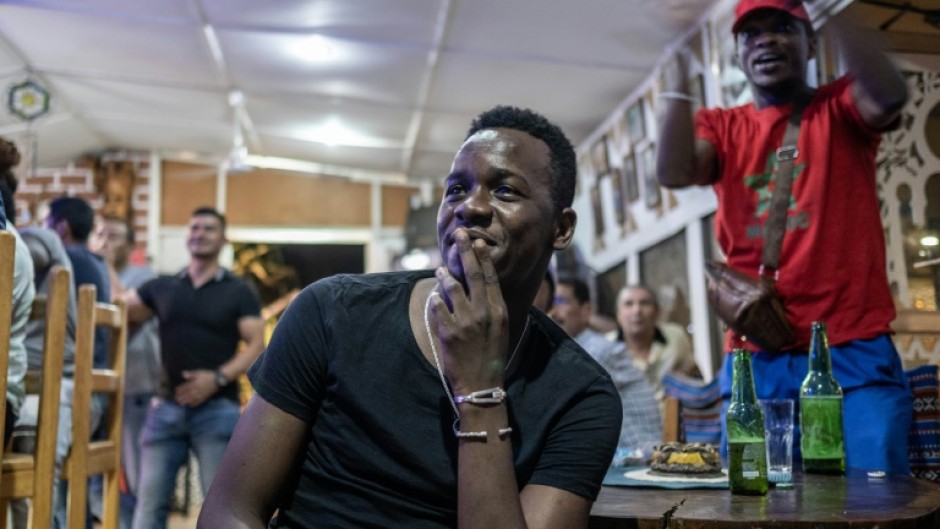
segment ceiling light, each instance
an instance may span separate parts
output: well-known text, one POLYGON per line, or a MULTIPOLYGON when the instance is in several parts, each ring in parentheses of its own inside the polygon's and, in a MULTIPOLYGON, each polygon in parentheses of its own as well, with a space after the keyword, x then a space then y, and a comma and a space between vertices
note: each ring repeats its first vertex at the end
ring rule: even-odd
POLYGON ((929 236, 925 236, 920 239, 921 246, 927 246, 931 247, 940 245, 940 239, 936 236, 931 235, 929 236))
POLYGON ((319 35, 312 36, 303 38, 292 44, 290 49, 293 54, 309 62, 322 62, 330 59, 334 56, 335 52, 333 47, 327 39, 319 35))
POLYGON ((336 118, 332 118, 321 125, 307 130, 302 134, 303 138, 307 140, 325 144, 329 146, 346 145, 357 145, 363 143, 363 138, 361 134, 347 127, 336 118))

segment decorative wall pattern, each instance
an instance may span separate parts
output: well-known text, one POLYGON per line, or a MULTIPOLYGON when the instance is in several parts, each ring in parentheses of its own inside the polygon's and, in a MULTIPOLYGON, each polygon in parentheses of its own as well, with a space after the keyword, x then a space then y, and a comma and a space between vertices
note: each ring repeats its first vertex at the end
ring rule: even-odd
MULTIPOLYGON (((886 234, 889 280, 899 309, 907 311, 936 311, 940 276, 940 247, 923 245, 925 235, 940 235, 940 194, 936 191, 940 183, 940 152, 930 144, 936 141, 940 128, 940 72, 920 65, 922 60, 902 57, 911 99, 903 112, 898 130, 885 134, 881 143, 877 160, 882 219, 886 234)), ((907 366, 940 362, 940 326, 935 333, 898 331, 895 342, 907 366)), ((899 318, 899 324, 903 325, 903 318, 899 318)))

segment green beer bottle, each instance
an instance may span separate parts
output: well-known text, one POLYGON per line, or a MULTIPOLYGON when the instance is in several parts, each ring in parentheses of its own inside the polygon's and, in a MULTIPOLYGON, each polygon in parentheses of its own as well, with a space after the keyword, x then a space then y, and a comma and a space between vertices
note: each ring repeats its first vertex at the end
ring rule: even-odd
POLYGON ((802 384, 800 392, 800 415, 801 447, 804 473, 844 474, 845 470, 845 459, 843 421, 843 391, 833 375, 825 322, 813 322, 808 364, 808 373, 802 384))
POLYGON ((765 495, 768 490, 768 477, 763 416, 757 400, 751 365, 751 353, 744 349, 736 349, 732 352, 733 358, 733 373, 731 401, 726 416, 726 425, 729 455, 729 486, 733 494, 765 495))

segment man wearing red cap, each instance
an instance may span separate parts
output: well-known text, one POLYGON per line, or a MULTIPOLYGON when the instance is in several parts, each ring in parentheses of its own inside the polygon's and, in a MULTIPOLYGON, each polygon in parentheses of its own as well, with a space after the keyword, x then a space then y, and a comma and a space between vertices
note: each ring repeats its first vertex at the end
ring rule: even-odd
MULTIPOLYGON (((770 199, 777 177, 776 150, 780 147, 794 103, 805 105, 800 121, 789 208, 778 270, 777 289, 798 339, 782 352, 753 355, 754 374, 759 398, 798 398, 799 385, 806 374, 811 321, 827 322, 834 372, 844 391, 847 467, 908 473, 907 438, 911 417, 911 399, 900 360, 889 336, 895 313, 885 270, 885 245, 878 204, 874 162, 881 133, 895 127, 908 96, 904 79, 869 34, 852 25, 841 12, 826 23, 827 36, 838 46, 847 75, 815 89, 806 83, 807 61, 817 53, 817 40, 809 17, 801 2, 790 0, 742 0, 736 7, 733 29, 737 62, 747 78, 754 100, 751 104, 729 109, 704 109, 693 117, 690 102, 682 94, 688 92, 687 62, 681 53, 675 74, 671 79, 660 142, 657 176, 664 186, 713 185, 719 201, 715 222, 718 241, 732 268, 756 277, 760 266, 770 199)), ((719 377, 726 408, 730 393, 731 371, 727 358, 719 377)), ((761 349, 747 341, 746 346, 757 352, 761 349)))

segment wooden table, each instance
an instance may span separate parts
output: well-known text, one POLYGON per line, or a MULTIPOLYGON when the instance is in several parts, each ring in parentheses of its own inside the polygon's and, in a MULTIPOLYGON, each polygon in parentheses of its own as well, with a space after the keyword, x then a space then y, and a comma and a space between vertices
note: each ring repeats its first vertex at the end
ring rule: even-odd
POLYGON ((865 472, 851 471, 845 476, 795 475, 793 489, 771 489, 766 496, 731 495, 728 489, 687 489, 683 490, 631 487, 603 487, 591 513, 590 529, 692 529, 779 528, 832 529, 841 528, 864 529, 940 529, 940 484, 903 476, 890 476, 883 478, 869 478, 865 472))

